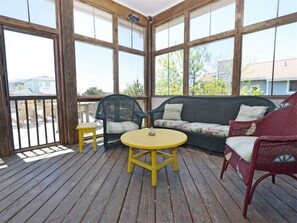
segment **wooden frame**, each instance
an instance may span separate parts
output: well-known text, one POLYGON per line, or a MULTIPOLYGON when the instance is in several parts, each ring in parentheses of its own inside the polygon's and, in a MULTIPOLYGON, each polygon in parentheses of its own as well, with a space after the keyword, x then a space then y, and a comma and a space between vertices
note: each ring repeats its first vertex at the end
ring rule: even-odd
MULTIPOLYGON (((13 153, 13 144, 12 146, 13 141, 12 134, 11 132, 6 130, 11 128, 11 120, 8 97, 8 93, 6 81, 6 77, 5 72, 6 72, 5 63, 5 58, 2 58, 2 54, 4 54, 4 47, 1 43, 0 46, 0 105, 1 103, 0 110, 0 157, 7 156, 13 153)), ((0 24, 0 41, 2 42, 4 37, 3 28, 2 24, 1 26, 0 24)))
MULTIPOLYGON (((184 50, 184 89, 184 95, 189 95, 188 84, 188 72, 189 48, 194 46, 228 38, 230 37, 234 37, 234 54, 233 63, 232 86, 232 90, 231 95, 235 96, 239 95, 240 89, 241 62, 242 44, 242 35, 278 26, 297 22, 297 13, 294 13, 279 17, 269 20, 243 27, 244 5, 244 0, 235 0, 236 8, 235 29, 195 40, 189 41, 189 32, 190 28, 189 23, 189 15, 192 11, 216 1, 212 0, 193 1, 187 0, 165 11, 154 17, 152 26, 153 28, 153 49, 152 56, 153 54, 152 65, 152 97, 161 97, 155 95, 155 58, 156 56, 182 49, 184 50), (184 43, 160 50, 156 51, 154 47, 155 42, 156 28, 161 25, 182 15, 184 15, 185 21, 185 30, 184 43)), ((274 98, 279 96, 273 96, 274 98)))
MULTIPOLYGON (((99 100, 103 97, 77 97, 75 72, 74 41, 77 40, 113 49, 114 53, 113 57, 114 61, 114 92, 119 93, 119 78, 118 55, 119 50, 130 53, 144 56, 145 60, 144 69, 145 91, 145 95, 134 97, 136 99, 145 101, 145 110, 151 109, 151 98, 155 96, 155 56, 178 50, 184 50, 184 65, 183 94, 188 96, 189 92, 188 87, 189 48, 197 45, 231 37, 235 39, 232 83, 232 95, 238 95, 240 86, 241 52, 243 35, 281 25, 289 24, 297 21, 297 13, 294 13, 266 21, 243 27, 242 23, 244 7, 243 0, 236 0, 236 22, 235 29, 215 35, 196 40, 190 41, 189 37, 190 25, 190 12, 209 3, 215 2, 215 0, 203 0, 197 1, 187 0, 157 15, 150 21, 144 16, 128 8, 109 0, 81 0, 81 1, 113 14, 113 42, 111 43, 79 35, 73 33, 73 0, 56 0, 56 28, 51 28, 3 16, 0 16, 0 26, 11 29, 21 30, 30 34, 36 33, 53 36, 54 40, 56 56, 57 89, 58 93, 59 113, 59 118, 63 125, 60 125, 60 140, 62 144, 72 144, 78 142, 78 137, 75 128, 77 124, 77 101, 90 101, 99 100), (141 51, 118 45, 118 18, 129 20, 127 15, 131 13, 136 14, 139 18, 138 24, 145 28, 145 32, 144 51, 141 51), (185 23, 184 43, 168 48, 157 51, 155 49, 155 27, 183 15, 185 23)), ((11 154, 13 151, 13 146, 12 133, 6 130, 11 128, 10 112, 7 106, 0 106, 2 116, 0 122, 1 137, 0 144, 0 156, 11 154), (6 133, 2 135, 2 131, 6 133)), ((2 105, 6 104, 7 93, 5 76, 4 59, 0 57, 0 93, 1 91, 0 104, 2 105)))
MULTIPOLYGON (((60 66, 61 64, 59 59, 60 57, 59 53, 61 52, 60 47, 59 39, 60 33, 60 21, 59 17, 60 7, 60 0, 56 0, 56 24, 57 28, 55 29, 36 24, 29 23, 27 22, 5 17, 0 15, 1 39, 1 48, 4 41, 2 33, 4 29, 17 32, 49 38, 49 37, 53 39, 54 45, 55 57, 55 63, 56 79, 58 84, 62 80, 59 80, 61 72, 60 66)), ((0 150, 0 157, 9 155, 14 152, 13 137, 11 129, 12 129, 9 102, 9 96, 7 82, 6 62, 5 58, 1 58, 5 53, 2 47, 0 56, 1 62, 0 71, 1 77, 0 85, 0 89, 1 95, 0 104, 6 106, 1 106, 1 113, 4 114, 1 118, 0 127, 1 131, 0 150)), ((65 139, 64 134, 60 134, 61 143, 65 139)), ((61 106, 61 100, 58 100, 59 110, 62 110, 61 106)), ((57 83, 57 92, 61 88, 57 83)), ((39 146, 33 146, 31 149, 41 147, 39 146)), ((48 143, 49 146, 56 143, 48 143)), ((26 148, 21 151, 25 151, 29 149, 26 148)), ((60 115, 62 119, 64 117, 60 115)), ((58 128, 61 130, 61 126, 58 128)), ((66 131, 62 131, 62 133, 66 131)))

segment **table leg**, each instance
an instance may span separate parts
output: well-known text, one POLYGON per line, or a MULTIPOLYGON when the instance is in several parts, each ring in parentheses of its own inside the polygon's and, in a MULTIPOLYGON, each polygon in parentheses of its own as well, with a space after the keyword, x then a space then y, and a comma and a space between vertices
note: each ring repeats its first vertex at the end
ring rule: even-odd
POLYGON ((152 169, 151 174, 152 186, 156 186, 157 184, 157 154, 156 150, 152 150, 151 153, 151 155, 152 169))
POLYGON ((131 173, 132 171, 132 166, 133 168, 132 164, 133 165, 131 161, 132 158, 134 154, 133 148, 131 147, 129 147, 129 151, 128 164, 128 173, 131 173))
POLYGON ((83 150, 84 140, 83 133, 80 129, 79 132, 79 151, 81 154, 83 150))
POLYGON ((96 140, 96 130, 97 129, 93 130, 93 151, 96 152, 97 143, 96 140))
POLYGON ((177 158, 176 153, 177 155, 176 148, 172 148, 172 152, 173 164, 173 169, 175 172, 178 171, 178 165, 177 158))

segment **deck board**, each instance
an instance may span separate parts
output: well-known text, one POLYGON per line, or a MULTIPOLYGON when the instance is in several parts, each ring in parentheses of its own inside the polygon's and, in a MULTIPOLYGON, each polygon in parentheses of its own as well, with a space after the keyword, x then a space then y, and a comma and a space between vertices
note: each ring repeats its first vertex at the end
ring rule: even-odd
POLYGON ((120 156, 109 175, 105 180, 102 186, 94 199, 92 203, 89 207, 82 221, 83 222, 98 222, 110 197, 117 182, 127 160, 127 156, 123 151, 120 156))
MULTIPOLYGON (((142 222, 282 222, 294 222, 297 217, 297 181, 287 176, 277 176, 275 185, 268 179, 264 180, 256 189, 251 205, 249 205, 247 219, 242 218, 242 210, 245 191, 245 186, 242 181, 230 167, 226 171, 222 180, 219 177, 223 159, 192 148, 180 147, 178 151, 179 172, 173 172, 171 164, 158 171, 158 187, 151 187, 151 173, 142 167, 134 166, 132 174, 127 172, 127 166, 128 148, 120 146, 105 151, 101 146, 94 154, 91 143, 87 143, 82 155, 78 153, 78 145, 67 147, 60 146, 41 149, 15 155, 1 160, 0 179, 0 222, 142 222)), ((259 177, 262 173, 257 172, 255 178, 259 177)), ((148 160, 148 156, 142 158, 148 160)), ((164 160, 160 156, 159 161, 164 160)))
MULTIPOLYGON (((145 169, 144 172, 142 187, 141 193, 138 210, 137 222, 143 222, 150 223, 155 222, 155 195, 155 189, 151 184, 151 175, 149 171, 145 169)), ((148 162, 149 158, 147 154, 144 161, 148 162)))
MULTIPOLYGON (((49 160, 45 158, 50 158, 53 153, 48 153, 50 154, 46 154, 31 156, 31 158, 29 159, 33 160, 35 156, 36 157, 43 157, 43 159, 40 159, 36 161, 28 161, 25 159, 22 160, 22 162, 17 162, 18 166, 10 166, 10 171, 6 173, 1 175, 0 186, 0 190, 1 190, 19 179, 23 177, 28 175, 30 172, 34 172, 34 170, 39 169, 41 165, 45 164, 45 163, 49 160)), ((61 154, 65 153, 63 151, 56 152, 59 152, 54 154, 61 154)))
MULTIPOLYGON (((210 216, 207 211, 199 192, 196 187, 191 175, 190 171, 188 170, 179 150, 178 156, 179 170, 179 174, 183 188, 187 201, 188 202, 190 211, 194 222, 202 221, 203 222, 211 222, 211 220, 210 216)), ((188 155, 188 153, 183 153, 184 157, 188 155)))
POLYGON ((226 222, 230 221, 226 213, 219 202, 217 202, 215 195, 208 184, 206 180, 198 168, 193 161, 191 153, 187 150, 180 150, 182 157, 184 161, 187 165, 187 167, 191 173, 192 177, 197 189, 198 189, 201 197, 205 206, 206 207, 210 217, 213 222, 226 222))
MULTIPOLYGON (((219 179, 221 168, 222 163, 223 161, 221 157, 211 156, 209 156, 209 162, 211 162, 216 165, 209 165, 211 170, 214 174, 220 181, 221 183, 226 189, 237 205, 242 209, 243 207, 243 202, 245 190, 245 187, 243 181, 238 177, 236 173, 229 168, 225 174, 222 180, 219 179), (231 177, 229 176, 232 175, 231 177)), ((253 203, 249 206, 248 214, 249 220, 253 222, 265 222, 269 221, 269 218, 267 218, 255 207, 253 203)))
MULTIPOLYGON (((35 179, 33 183, 30 181, 28 182, 22 187, 14 193, 2 200, 0 203, 1 211, 3 206, 7 206, 6 207, 1 214, 1 220, 5 221, 12 218, 13 216, 17 214, 26 206, 30 203, 31 204, 35 205, 34 198, 38 196, 43 190, 52 185, 53 182, 57 182, 57 184, 63 183, 63 179, 66 179, 71 172, 76 170, 71 167, 79 161, 83 161, 83 159, 86 155, 84 153, 83 157, 76 153, 75 155, 70 158, 67 162, 61 164, 58 168, 50 168, 54 166, 52 166, 44 171, 38 175, 37 179, 35 179), (33 190, 32 185, 35 185, 33 190), (10 203, 9 207, 6 205, 10 203)), ((73 154, 67 154, 71 156, 73 154)), ((77 165, 77 168, 81 167, 77 165)))
POLYGON ((88 153, 89 159, 85 162, 80 162, 80 159, 75 165, 71 167, 71 171, 69 171, 68 176, 64 175, 63 179, 59 179, 55 180, 52 184, 43 191, 31 202, 24 208, 15 216, 13 217, 11 221, 18 222, 29 219, 34 213, 31 212, 31 210, 38 210, 37 214, 32 218, 31 217, 30 221, 35 222, 42 222, 45 220, 43 216, 47 215, 44 213, 47 213, 60 203, 63 198, 68 194, 84 175, 87 174, 92 165, 99 159, 103 151, 93 154, 90 148, 88 153), (41 209, 44 204, 46 204, 46 211, 43 207, 43 212, 41 209))
POLYGON ((123 203, 124 203, 126 194, 128 189, 132 174, 129 174, 127 171, 128 164, 127 159, 124 167, 121 171, 119 178, 114 188, 114 189, 110 195, 110 197, 105 206, 102 214, 100 220, 102 222, 117 222, 120 216, 121 211, 123 203))
MULTIPOLYGON (((43 158, 37 161, 27 162, 28 161, 22 162, 24 164, 20 166, 17 166, 21 168, 16 168, 19 172, 12 175, 7 178, 2 176, 1 175, 0 190, 6 189, 5 188, 9 187, 9 190, 12 190, 15 186, 19 187, 29 180, 37 175, 57 161, 62 158, 63 158, 62 154, 64 154, 69 153, 69 149, 64 151, 58 152, 54 154, 45 155, 47 156, 42 155, 43 158), (55 158, 49 159, 51 155, 55 155, 55 158)), ((0 200, 3 198, 0 194, 0 200)), ((12 172, 11 170, 9 174, 12 172)), ((5 194, 7 195, 7 191, 5 194)))
MULTIPOLYGON (((269 203, 265 198, 266 197, 272 196, 272 194, 270 193, 261 194, 259 191, 258 187, 259 187, 263 186, 260 184, 255 191, 252 199, 252 203, 248 208, 248 217, 251 216, 253 217, 249 211, 255 207, 257 209, 269 220, 267 221, 276 222, 287 222, 287 221, 280 213, 280 212, 275 209, 274 210, 273 204, 269 203), (271 213, 269 214, 266 213, 271 213)), ((246 188, 243 182, 238 176, 234 170, 233 171, 231 167, 230 166, 225 174, 223 179, 228 175, 231 180, 239 186, 242 192, 242 199, 240 200, 241 206, 242 209, 243 207, 243 202, 246 188)), ((216 176, 220 177, 219 176, 220 171, 219 171, 218 167, 222 166, 221 165, 217 165, 212 168, 216 172, 216 176)), ((214 165, 210 161, 209 166, 210 166, 214 165)))
MULTIPOLYGON (((91 205, 97 194, 101 188, 105 180, 108 176, 117 162, 122 152, 121 150, 116 150, 109 159, 109 162, 106 162, 104 166, 89 185, 86 185, 86 189, 83 194, 76 203, 68 215, 65 216, 64 222, 80 222, 83 218, 88 210, 90 205, 91 205)), ((95 215, 94 218, 96 217, 95 215)))
POLYGON ((168 177, 169 186, 171 199, 172 206, 172 210, 175 222, 193 222, 192 216, 184 193, 182 184, 179 175, 172 171, 172 170, 171 166, 166 166, 166 170, 168 177))
MULTIPOLYGON (((173 217, 171 200, 170 199, 170 191, 168 187, 168 180, 166 172, 166 168, 161 168, 158 172, 158 187, 156 187, 156 222, 165 222, 169 223, 174 222, 173 217)), ((164 157, 159 156, 158 158, 158 162, 160 162, 164 161, 164 157)))
POLYGON ((119 222, 123 223, 130 222, 136 222, 136 221, 138 214, 138 210, 140 199, 142 189, 142 185, 144 172, 144 168, 134 165, 133 171, 131 175, 131 179, 130 182, 125 199, 125 201, 123 204, 119 220, 119 222))
POLYGON ((61 222, 65 217, 65 213, 69 213, 86 189, 89 184, 93 181, 97 174, 103 167, 111 155, 114 151, 110 150, 105 152, 104 153, 96 163, 90 170, 74 188, 67 196, 63 197, 62 196, 62 200, 55 208, 54 206, 50 209, 48 209, 48 202, 45 204, 43 206, 36 214, 31 217, 30 221, 33 222, 37 222, 38 219, 42 219, 41 220, 45 219, 45 222, 61 222), (51 210, 54 209, 53 211, 51 210), (42 217, 43 219, 40 218, 42 217))
MULTIPOLYGON (((212 165, 212 162, 208 162, 210 161, 206 159, 208 157, 203 157, 199 155, 193 155, 193 159, 195 163, 198 167, 204 176, 207 176, 206 180, 211 189, 215 195, 217 199, 217 200, 222 206, 231 222, 245 222, 246 220, 242 218, 241 209, 234 201, 232 197, 224 187, 222 187, 221 182, 217 177, 213 174, 208 165, 212 165)), ((196 153, 192 153, 190 154, 195 154, 196 153)))

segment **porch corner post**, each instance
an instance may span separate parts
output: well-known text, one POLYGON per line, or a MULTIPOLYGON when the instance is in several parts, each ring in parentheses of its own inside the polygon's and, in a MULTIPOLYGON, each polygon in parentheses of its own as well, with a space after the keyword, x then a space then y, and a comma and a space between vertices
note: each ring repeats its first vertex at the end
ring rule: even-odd
POLYGON ((8 93, 6 85, 5 67, 4 52, 3 35, 3 30, 1 25, 0 28, 0 80, 0 132, 0 157, 10 156, 13 152, 13 138, 11 130, 10 132, 11 126, 11 120, 10 115, 8 93))
POLYGON ((73 14, 73 0, 60 0, 60 9, 61 48, 60 61, 62 65, 62 74, 60 79, 61 81, 60 85, 61 89, 60 96, 61 94, 60 101, 61 107, 60 112, 61 116, 60 126, 64 136, 62 139, 61 143, 66 144, 73 144, 78 143, 78 134, 76 130, 76 127, 78 123, 77 94, 76 76, 75 55, 74 29, 73 14))

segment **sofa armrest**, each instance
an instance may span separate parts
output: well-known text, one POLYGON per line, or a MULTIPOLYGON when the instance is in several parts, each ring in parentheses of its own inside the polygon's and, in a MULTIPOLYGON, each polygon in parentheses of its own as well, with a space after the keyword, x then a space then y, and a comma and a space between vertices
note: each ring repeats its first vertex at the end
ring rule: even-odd
POLYGON ((257 133, 257 126, 259 123, 259 121, 258 120, 250 121, 240 121, 230 120, 229 123, 230 128, 229 129, 229 137, 234 136, 259 136, 255 133, 257 133))
POLYGON ((159 118, 162 118, 164 111, 164 107, 160 108, 158 108, 147 111, 148 116, 149 114, 150 122, 150 126, 153 127, 154 125, 154 121, 159 118))
POLYGON ((164 108, 155 108, 157 109, 153 109, 146 112, 150 115, 157 113, 161 113, 159 112, 163 113, 164 112, 164 108))
POLYGON ((259 136, 284 136, 297 135, 297 105, 295 104, 290 106, 274 111, 259 119, 252 121, 244 122, 231 120, 229 123, 230 127, 229 136, 238 136, 242 135, 259 136))
POLYGON ((146 113, 142 111, 136 111, 132 114, 134 114, 133 119, 132 121, 136 123, 137 123, 137 124, 139 127, 140 129, 142 125, 142 120, 147 117, 146 113))
POLYGON ((272 173, 274 168, 277 168, 278 172, 288 173, 292 173, 292 170, 296 172, 297 168, 297 135, 290 136, 262 136, 258 138, 255 142, 252 154, 251 161, 252 165, 256 165, 256 170, 261 170, 268 171, 268 167, 272 173))
POLYGON ((134 112, 135 115, 140 119, 146 118, 147 116, 148 115, 144 112, 143 111, 139 112, 134 112))
POLYGON ((103 113, 96 113, 96 119, 103 120, 107 119, 106 118, 105 114, 103 113))

